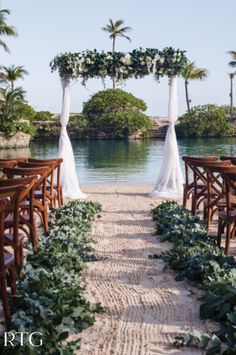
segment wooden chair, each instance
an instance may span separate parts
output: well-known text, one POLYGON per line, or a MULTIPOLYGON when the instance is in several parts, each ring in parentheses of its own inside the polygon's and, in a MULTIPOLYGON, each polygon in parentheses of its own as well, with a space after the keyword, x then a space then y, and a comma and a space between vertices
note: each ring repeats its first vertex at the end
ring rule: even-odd
MULTIPOLYGON (((5 215, 7 215, 10 204, 9 200, 6 198, 0 198, 0 289, 2 301, 4 316, 7 330, 9 330, 11 326, 11 318, 9 306, 8 302, 7 281, 8 281, 11 291, 11 295, 16 295, 16 282, 14 265, 15 263, 14 259, 14 255, 9 253, 5 251, 4 246, 4 223, 5 215)), ((10 199, 14 194, 16 195, 20 193, 18 187, 9 195, 10 199)))
POLYGON ((226 235, 225 254, 229 254, 230 247, 230 243, 231 239, 235 236, 236 226, 236 167, 235 169, 230 171, 225 170, 222 172, 225 185, 226 195, 226 210, 222 211, 219 211, 218 216, 219 217, 218 222, 218 245, 221 246, 221 239, 224 232, 224 228, 226 228, 226 235))
POLYGON ((202 163, 207 175, 207 191, 206 189, 207 197, 203 200, 204 210, 203 215, 206 220, 207 224, 207 234, 209 234, 210 222, 211 222, 216 211, 224 209, 226 206, 226 202, 225 189, 223 181, 221 172, 227 167, 232 166, 229 160, 214 162, 202 163))
MULTIPOLYGON (((49 203, 49 207, 52 208, 56 207, 57 192, 54 188, 54 181, 55 163, 53 162, 24 162, 22 163, 18 163, 18 167, 21 168, 31 168, 44 167, 48 168, 47 176, 46 191, 46 197, 49 203)), ((35 191, 35 196, 37 196, 37 198, 42 198, 42 191, 38 190, 35 191)))
MULTIPOLYGON (((37 168, 6 168, 2 171, 10 178, 19 177, 35 176, 36 180, 33 189, 35 191, 39 190, 42 192, 39 198, 33 192, 32 203, 34 212, 39 215, 44 226, 46 234, 48 234, 48 205, 46 199, 46 186, 48 167, 39 167, 37 168)), ((31 235, 31 239, 35 246, 37 246, 38 242, 37 236, 35 227, 30 229, 31 235)), ((28 212, 30 208, 30 204, 26 201, 26 202, 21 203, 20 207, 22 211, 28 212)), ((35 221, 31 221, 35 225, 35 221)))
POLYGON ((33 196, 33 192, 32 190, 36 180, 35 176, 29 176, 29 177, 14 179, 0 180, 0 198, 8 195, 11 190, 16 187, 19 187, 20 193, 15 200, 11 201, 10 205, 9 212, 4 221, 4 229, 10 231, 4 233, 5 244, 13 248, 14 251, 16 268, 20 275, 23 265, 23 254, 24 234, 20 233, 21 230, 27 235, 29 239, 32 243, 34 245, 33 241, 30 238, 30 234, 25 228, 25 226, 29 227, 29 221, 34 220, 33 211, 33 206, 29 210, 29 216, 21 213, 20 205, 27 197, 32 206, 32 196, 30 199, 30 195, 33 196))
POLYGON ((193 210, 194 214, 196 209, 194 203, 195 205, 194 197, 199 190, 205 189, 206 184, 206 180, 204 180, 204 184, 201 180, 195 173, 195 177, 194 175, 194 170, 195 166, 193 164, 197 162, 200 162, 217 161, 217 157, 212 156, 206 157, 195 157, 183 156, 182 159, 184 161, 185 169, 185 182, 183 188, 184 188, 183 195, 183 206, 186 207, 187 201, 190 197, 192 194, 192 212, 193 210))
POLYGON ((17 165, 17 161, 15 160, 7 160, 1 161, 0 159, 0 180, 4 178, 3 169, 3 168, 8 167, 15 167, 13 166, 17 165))
POLYGON ((57 193, 57 197, 58 205, 60 208, 63 204, 63 197, 61 181, 61 166, 63 162, 63 159, 61 158, 48 159, 44 160, 29 158, 28 161, 31 162, 38 163, 40 162, 45 163, 49 163, 53 162, 55 164, 54 167, 55 172, 54 176, 56 177, 56 181, 54 183, 54 189, 55 189, 57 193))

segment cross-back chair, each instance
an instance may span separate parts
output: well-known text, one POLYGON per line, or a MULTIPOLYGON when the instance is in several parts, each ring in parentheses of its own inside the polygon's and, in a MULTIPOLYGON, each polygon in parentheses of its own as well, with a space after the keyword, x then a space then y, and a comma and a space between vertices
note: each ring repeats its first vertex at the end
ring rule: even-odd
MULTIPOLYGON (((35 176, 36 178, 34 185, 32 200, 33 209, 35 213, 39 215, 44 227, 46 234, 48 233, 48 205, 46 199, 46 186, 48 167, 37 167, 33 168, 6 168, 2 171, 10 178, 20 177, 35 176), (33 193, 36 191, 39 190, 43 193, 39 197, 33 193)), ((31 236, 31 240, 33 240, 35 245, 33 246, 37 246, 38 242, 37 235, 35 232, 35 227, 29 231, 33 233, 31 236)), ((29 211, 29 205, 28 201, 24 201, 20 206, 22 211, 29 211)), ((36 222, 32 221, 34 225, 34 227, 36 222)))
POLYGON ((187 201, 190 197, 191 195, 192 197, 192 210, 195 214, 196 209, 195 202, 194 198, 197 193, 198 192, 203 190, 206 189, 206 180, 205 178, 202 182, 201 176, 201 174, 199 178, 196 174, 194 176, 194 171, 195 167, 194 163, 201 162, 206 162, 217 161, 217 157, 213 156, 205 157, 195 157, 183 156, 182 159, 184 161, 185 169, 185 179, 183 195, 183 203, 184 207, 186 207, 187 201))
POLYGON ((206 172, 207 178, 207 184, 206 197, 203 201, 204 208, 203 213, 204 219, 206 219, 207 225, 207 234, 209 234, 210 224, 216 211, 224 209, 226 206, 226 202, 224 182, 222 178, 222 171, 227 168, 232 166, 229 160, 223 161, 202 163, 206 172))
MULTIPOLYGON (((23 163, 18 163, 18 167, 21 168, 35 168, 44 167, 48 168, 47 174, 46 189, 46 197, 49 203, 49 208, 54 208, 56 204, 57 193, 55 189, 54 188, 54 183, 55 163, 53 162, 21 162, 23 163)), ((42 198, 42 191, 40 190, 35 190, 35 196, 37 196, 37 198, 42 198)))
POLYGON ((61 166, 63 162, 63 159, 61 158, 46 159, 42 160, 43 159, 37 159, 29 158, 28 161, 34 163, 52 163, 52 161, 55 165, 54 166, 55 173, 54 175, 55 179, 54 184, 54 189, 56 192, 57 196, 56 198, 58 202, 58 206, 61 207, 63 204, 63 197, 61 181, 61 166))

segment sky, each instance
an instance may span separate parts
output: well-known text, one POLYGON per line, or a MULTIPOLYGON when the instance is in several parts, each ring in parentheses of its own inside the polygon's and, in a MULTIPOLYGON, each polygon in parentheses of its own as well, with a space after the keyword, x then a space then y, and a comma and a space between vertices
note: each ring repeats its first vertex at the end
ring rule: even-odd
MULTIPOLYGON (((209 75, 205 81, 192 81, 189 86, 190 97, 193 105, 212 103, 221 104, 229 104, 229 81, 228 74, 233 70, 227 65, 231 58, 227 51, 236 49, 236 29, 235 22, 236 0, 122 0, 92 0, 88 1, 72 0, 1 0, 1 7, 11 9, 11 14, 8 18, 8 23, 15 26, 19 34, 18 38, 4 38, 11 51, 10 55, 0 48, 0 65, 24 65, 30 74, 25 80, 17 82, 27 91, 27 101, 37 110, 48 110, 56 113, 60 111, 61 103, 61 88, 58 73, 51 73, 49 63, 57 54, 69 51, 74 52, 90 49, 109 51, 112 44, 107 34, 102 31, 101 27, 107 24, 109 17, 114 20, 123 19, 126 25, 133 28, 129 35, 133 39, 131 43, 123 38, 118 38, 116 49, 120 51, 130 51, 135 48, 156 48, 161 49, 168 46, 185 50, 190 61, 195 61, 196 65, 208 69, 209 75)), ((145 78, 128 80, 123 89, 144 100, 148 106, 147 114, 154 116, 166 116, 168 101, 168 81, 165 77, 158 83, 150 76, 145 78)), ((78 81, 71 84, 71 112, 81 112, 83 104, 96 92, 104 89, 101 80, 92 79, 87 82, 86 88, 78 81)), ((178 87, 179 107, 179 114, 185 113, 186 107, 183 79, 179 79, 178 87)), ((106 87, 111 88, 111 80, 106 80, 106 87)))

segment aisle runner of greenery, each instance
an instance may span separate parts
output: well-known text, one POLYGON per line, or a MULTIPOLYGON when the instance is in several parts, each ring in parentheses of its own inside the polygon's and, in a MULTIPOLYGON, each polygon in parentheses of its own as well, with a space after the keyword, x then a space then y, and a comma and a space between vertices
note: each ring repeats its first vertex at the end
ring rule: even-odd
POLYGON ((20 347, 20 336, 16 337, 19 341, 14 343, 15 347, 4 347, 3 339, 1 340, 0 349, 1 354, 9 354, 13 355, 20 354, 51 354, 55 355, 62 354, 73 354, 79 343, 78 335, 73 337, 73 342, 64 342, 68 337, 81 331, 92 324, 95 320, 94 313, 100 310, 100 304, 90 304, 84 297, 84 286, 81 280, 81 271, 85 266, 85 262, 89 257, 91 239, 88 235, 93 217, 101 210, 101 205, 91 202, 85 202, 73 201, 60 208, 54 210, 50 215, 51 219, 49 236, 43 236, 40 241, 39 246, 36 252, 27 256, 23 279, 18 282, 18 305, 12 317, 13 331, 22 332, 42 332, 43 343, 41 347, 32 347, 27 341, 20 347))
POLYGON ((211 319, 220 323, 219 330, 210 336, 206 334, 189 334, 188 339, 177 337, 176 345, 194 345, 203 349, 207 349, 207 354, 218 354, 231 355, 236 354, 236 260, 231 256, 225 256, 222 249, 217 246, 215 238, 206 236, 206 231, 205 224, 201 222, 198 216, 193 216, 191 212, 176 203, 172 201, 161 204, 152 210, 154 220, 156 227, 156 233, 160 235, 161 241, 169 241, 173 242, 173 246, 171 250, 161 255, 155 255, 150 257, 159 257, 166 261, 171 268, 180 272, 175 280, 181 280, 186 279, 197 282, 206 293, 199 300, 203 302, 200 307, 200 315, 202 319, 211 319))

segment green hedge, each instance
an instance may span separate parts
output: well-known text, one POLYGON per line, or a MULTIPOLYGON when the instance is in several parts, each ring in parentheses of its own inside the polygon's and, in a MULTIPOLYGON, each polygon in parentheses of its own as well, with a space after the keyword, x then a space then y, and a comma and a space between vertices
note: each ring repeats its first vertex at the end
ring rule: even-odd
POLYGON ((79 347, 79 337, 75 334, 73 342, 65 342, 70 335, 78 333, 95 322, 94 312, 101 310, 99 304, 91 305, 84 297, 84 287, 80 275, 91 250, 89 233, 92 219, 101 209, 100 205, 90 202, 83 202, 73 201, 51 213, 50 231, 48 237, 44 236, 40 239, 39 246, 34 254, 28 254, 26 264, 24 268, 24 278, 18 282, 18 305, 12 316, 13 331, 36 332, 42 333, 43 344, 40 348, 32 347, 27 341, 22 348, 18 335, 14 348, 4 346, 2 338, 0 346, 1 354, 24 355, 31 354, 35 355, 48 354, 56 355, 63 354, 73 354, 75 349, 79 347))
POLYGON ((207 105, 202 105, 200 106, 196 106, 179 118, 179 123, 176 127, 177 135, 182 137, 221 136, 229 136, 235 134, 236 130, 234 125, 230 122, 229 117, 228 108, 227 106, 207 105))
POLYGON ((151 127, 151 120, 143 113, 147 108, 143 100, 137 98, 131 94, 119 89, 109 89, 107 90, 101 91, 92 96, 88 102, 84 103, 83 114, 88 120, 91 127, 96 128, 106 133, 110 133, 113 132, 116 137, 126 137, 140 131, 144 133, 151 127))
POLYGON ((203 348, 207 348, 207 354, 218 354, 231 355, 236 354, 236 260, 231 256, 225 256, 223 250, 217 246, 215 237, 207 237, 205 224, 201 222, 198 216, 193 216, 191 212, 174 202, 166 202, 156 207, 152 211, 157 233, 163 241, 167 240, 173 242, 173 246, 169 252, 158 256, 164 259, 172 269, 179 271, 176 280, 186 279, 197 282, 200 287, 204 289, 205 293, 200 299, 202 302, 200 309, 200 315, 202 319, 211 319, 220 322, 219 331, 211 336, 204 334, 191 334, 187 340, 177 337, 176 345, 196 345, 203 348))

